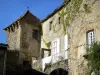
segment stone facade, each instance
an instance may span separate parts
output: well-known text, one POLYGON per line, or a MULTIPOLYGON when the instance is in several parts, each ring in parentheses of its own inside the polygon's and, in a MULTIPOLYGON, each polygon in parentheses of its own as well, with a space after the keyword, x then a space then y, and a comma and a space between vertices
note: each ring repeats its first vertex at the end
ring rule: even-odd
POLYGON ((69 29, 68 27, 69 31, 69 32, 71 35, 70 34, 71 38, 69 39, 70 43, 70 49, 69 64, 69 69, 70 75, 86 75, 88 70, 87 65, 87 60, 83 57, 87 52, 86 47, 87 49, 87 40, 88 42, 87 37, 87 32, 91 30, 94 30, 94 38, 95 40, 93 41, 100 41, 99 36, 100 38, 100 35, 98 34, 100 31, 99 23, 100 21, 99 22, 100 17, 98 16, 100 16, 100 12, 99 7, 100 9, 99 4, 100 6, 100 0, 83 0, 83 2, 81 6, 80 11, 84 11, 82 12, 80 12, 74 19, 71 23, 69 29), (87 9, 91 11, 92 12, 88 13, 83 10, 86 10, 82 7, 84 7, 84 4, 86 4, 90 6, 90 9, 87 9))
POLYGON ((6 30, 7 39, 7 43, 9 46, 9 50, 20 50, 20 42, 21 28, 19 24, 18 23, 20 22, 16 22, 15 25, 16 25, 14 29, 9 28, 9 30, 6 30), (15 41, 15 39, 16 39, 16 40, 15 41), (13 42, 12 43, 12 41, 13 41, 13 42))
POLYGON ((49 74, 54 70, 60 68, 64 69, 64 70, 68 71, 68 60, 62 60, 64 61, 60 61, 54 64, 50 64, 52 65, 48 67, 46 67, 44 72, 48 74, 49 74))
MULTIPOLYGON (((41 27, 39 23, 40 22, 34 21, 28 17, 26 18, 22 18, 22 19, 15 22, 9 27, 8 26, 5 30, 7 34, 8 39, 7 41, 10 50, 16 50, 20 51, 21 55, 20 57, 24 57, 25 59, 30 60, 30 57, 32 57, 35 59, 39 58, 40 56, 40 52, 42 53, 40 50, 40 45, 42 49, 49 49, 51 53, 51 60, 52 66, 48 68, 45 69, 45 72, 49 74, 51 71, 55 69, 60 67, 61 68, 68 70, 69 74, 70 75, 86 75, 88 70, 87 65, 88 61, 84 58, 84 55, 87 54, 87 36, 87 32, 92 30, 94 31, 94 35, 93 35, 95 40, 93 41, 100 41, 99 37, 100 37, 99 32, 100 34, 100 25, 99 27, 100 21, 100 0, 83 0, 79 10, 79 13, 76 14, 76 16, 67 28, 68 33, 65 35, 63 31, 64 29, 61 18, 59 14, 63 9, 64 7, 64 5, 58 8, 45 19, 42 22, 42 31, 41 31, 41 27), (39 38, 38 39, 40 40, 36 40, 32 38, 32 32, 34 29, 39 31, 39 35, 38 33, 39 38), (55 41, 57 41, 59 40, 57 49, 57 53, 56 56, 54 52, 53 49, 53 41, 57 40, 55 41), (60 62, 56 62, 54 65, 55 60, 58 60, 58 56, 63 56, 59 58, 62 59, 63 59, 65 60, 60 62), (87 13, 86 10, 87 10, 91 11, 87 13), (40 32, 43 32, 42 37, 40 32), (67 57, 67 60, 63 58, 67 57), (54 56, 55 55, 55 59, 53 58, 54 56), (66 63, 65 61, 67 61, 67 65, 66 63), (65 51, 69 50, 68 51, 68 52, 65 51), (89 5, 89 9, 88 7, 89 5), (68 39, 65 39, 66 38, 68 39), (64 66, 65 65, 67 66, 64 66)), ((42 66, 41 67, 42 62, 40 62, 40 65, 35 65, 36 67, 34 67, 34 63, 32 68, 39 68, 40 71, 42 66), (36 66, 40 66, 38 67, 36 66)), ((44 52, 44 58, 49 56, 48 52, 44 52)), ((65 17, 67 16, 66 14, 65 17)))
POLYGON ((40 42, 41 34, 41 29, 40 20, 37 18, 28 10, 25 14, 22 15, 22 16, 9 26, 4 29, 6 31, 7 37, 7 43, 9 46, 8 50, 9 49, 10 50, 14 50, 19 51, 19 62, 22 63, 24 59, 26 61, 31 61, 33 56, 35 59, 39 58, 40 50, 40 46, 41 40, 40 42), (37 32, 35 33, 32 31, 37 30, 37 32), (36 39, 33 37, 37 36, 36 39))
MULTIPOLYGON (((100 41, 99 36, 100 38, 99 32, 100 32, 99 19, 100 21, 100 11, 99 7, 100 3, 100 0, 83 0, 82 5, 81 3, 80 11, 70 24, 70 26, 68 26, 67 30, 70 35, 69 37, 68 35, 68 42, 69 52, 68 61, 69 75, 86 75, 88 70, 87 65, 88 61, 84 58, 84 55, 87 54, 87 49, 86 51, 87 45, 87 32, 93 30, 94 30, 94 37, 95 41, 100 41), (84 8, 84 4, 85 5, 89 6, 89 8, 84 8), (88 14, 86 11, 85 11, 86 9, 90 11, 88 14)), ((52 16, 52 13, 51 16, 47 17, 47 18, 42 24, 43 31, 43 35, 42 38, 43 38, 48 42, 52 41, 53 40, 57 37, 61 39, 61 36, 63 39, 64 35, 61 35, 61 33, 63 30, 62 24, 56 24, 59 23, 58 17, 59 17, 58 13, 63 10, 62 8, 56 12, 54 11, 55 12, 52 16), (52 30, 49 31, 50 22, 52 21, 52 30), (55 30, 58 30, 55 34, 53 28, 55 28, 55 30)), ((61 41, 60 50, 63 50, 64 48, 64 43, 62 39, 61 41)), ((47 48, 45 44, 44 44, 42 40, 41 47, 43 48, 47 48)))
POLYGON ((32 68, 38 71, 43 72, 42 69, 42 61, 40 60, 35 60, 32 65, 32 68))
POLYGON ((40 54, 39 56, 40 52, 40 46, 41 40, 40 42, 41 33, 40 28, 37 24, 33 23, 27 23, 24 21, 22 21, 20 22, 22 30, 21 31, 21 39, 20 44, 21 42, 20 47, 21 45, 21 51, 27 55, 27 53, 29 57, 30 56, 34 57, 39 58, 40 54), (33 33, 34 28, 36 30, 38 30, 38 40, 34 39, 32 35, 33 33))
POLYGON ((43 72, 47 74, 49 74, 54 70, 60 68, 64 69, 64 70, 68 71, 68 60, 64 60, 60 61, 57 62, 52 64, 53 63, 49 63, 45 64, 45 67, 43 71, 42 66, 43 65, 42 62, 42 60, 36 60, 35 62, 34 60, 33 67, 32 68, 41 72, 43 72))
MULTIPOLYGON (((65 35, 63 32, 63 26, 61 18, 59 14, 61 11, 61 10, 63 7, 62 6, 58 9, 59 10, 54 13, 56 14, 54 14, 48 18, 48 19, 44 21, 43 19, 42 24, 42 29, 43 35, 41 37, 41 48, 49 49, 52 49, 52 44, 53 41, 58 40, 59 40, 59 53, 64 53, 64 50, 65 52, 68 48, 68 41, 65 40, 65 35), (50 45, 48 48, 46 44, 46 43, 50 43, 50 45), (65 49, 65 44, 67 44, 67 46, 65 49)), ((52 51, 52 50, 51 51, 51 56, 53 52, 52 51)), ((67 37, 69 35, 67 34, 66 34, 67 37)))
MULTIPOLYGON (((68 71, 68 59, 67 61, 68 57, 68 34, 64 34, 63 28, 64 30, 62 20, 60 15, 59 14, 63 8, 63 5, 61 6, 56 10, 48 16, 47 15, 47 19, 44 19, 42 22, 42 29, 43 35, 41 37, 41 48, 46 49, 50 49, 51 51, 50 50, 51 54, 51 60, 50 62, 48 61, 50 65, 52 66, 48 67, 45 66, 45 69, 43 71, 48 74, 54 70, 58 68, 61 68, 67 71, 68 71), (52 50, 53 41, 60 41, 56 43, 58 44, 57 46, 57 50, 56 52, 58 53, 54 53, 53 48, 52 50), (49 47, 45 44, 47 43, 50 43, 49 47)), ((45 65, 47 64, 48 64, 46 58, 48 59, 48 55, 47 57, 48 54, 44 52, 45 56, 44 54, 45 57, 41 60, 44 60, 44 58, 46 62, 45 65)))

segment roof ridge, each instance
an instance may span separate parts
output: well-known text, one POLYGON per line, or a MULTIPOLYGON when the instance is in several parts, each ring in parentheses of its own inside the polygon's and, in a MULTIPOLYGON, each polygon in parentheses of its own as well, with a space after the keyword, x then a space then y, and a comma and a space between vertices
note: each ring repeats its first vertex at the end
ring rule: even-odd
POLYGON ((22 15, 17 18, 17 20, 16 20, 9 25, 2 30, 5 30, 9 27, 14 23, 18 21, 23 18, 29 13, 33 16, 39 20, 39 19, 30 12, 30 10, 26 10, 26 12, 22 14, 22 15))

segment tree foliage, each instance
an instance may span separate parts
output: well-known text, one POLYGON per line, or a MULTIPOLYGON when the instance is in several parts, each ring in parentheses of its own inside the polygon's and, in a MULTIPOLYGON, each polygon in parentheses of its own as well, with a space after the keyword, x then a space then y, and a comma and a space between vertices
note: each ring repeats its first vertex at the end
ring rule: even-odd
POLYGON ((91 74, 91 72, 95 72, 96 75, 100 75, 98 74, 98 70, 100 70, 100 42, 95 42, 95 44, 94 42, 88 50, 88 65, 90 72, 91 74))

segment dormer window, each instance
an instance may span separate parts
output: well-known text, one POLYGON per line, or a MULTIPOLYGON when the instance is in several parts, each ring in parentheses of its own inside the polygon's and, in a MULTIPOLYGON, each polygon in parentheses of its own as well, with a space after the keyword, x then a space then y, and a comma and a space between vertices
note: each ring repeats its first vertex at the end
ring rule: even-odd
POLYGON ((49 30, 51 30, 52 26, 52 20, 49 24, 49 30))
POLYGON ((38 40, 39 36, 38 35, 38 30, 34 29, 33 30, 32 35, 33 39, 38 40))
POLYGON ((61 17, 59 17, 58 19, 59 25, 61 22, 61 17))

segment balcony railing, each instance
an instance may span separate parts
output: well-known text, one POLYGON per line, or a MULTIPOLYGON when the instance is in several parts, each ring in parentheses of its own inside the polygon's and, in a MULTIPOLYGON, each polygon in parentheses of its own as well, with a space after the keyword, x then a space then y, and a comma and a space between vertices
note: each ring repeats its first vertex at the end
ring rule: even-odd
POLYGON ((57 62, 60 61, 67 59, 68 59, 68 49, 59 53, 57 53, 53 55, 51 55, 51 62, 52 64, 57 62))
POLYGON ((61 52, 50 56, 44 58, 40 60, 35 60, 35 62, 33 62, 33 68, 36 69, 36 64, 38 69, 40 66, 39 64, 41 64, 42 71, 44 71, 46 64, 53 64, 57 62, 62 61, 68 59, 68 49, 66 50, 61 52))
POLYGON ((43 72, 46 66, 46 64, 51 64, 51 61, 52 57, 50 56, 48 57, 46 57, 42 59, 42 70, 43 72))

